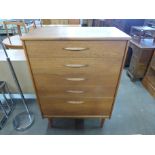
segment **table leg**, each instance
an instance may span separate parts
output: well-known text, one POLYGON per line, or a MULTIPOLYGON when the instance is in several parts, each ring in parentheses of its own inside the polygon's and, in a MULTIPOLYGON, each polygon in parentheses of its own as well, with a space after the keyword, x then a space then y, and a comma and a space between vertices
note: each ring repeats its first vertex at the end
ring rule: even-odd
POLYGON ((75 119, 75 128, 78 129, 83 129, 84 127, 84 119, 75 119))
POLYGON ((48 121, 48 128, 52 128, 53 126, 53 119, 49 118, 48 121))
POLYGON ((100 124, 100 128, 103 128, 104 123, 105 119, 103 118, 101 118, 100 124))

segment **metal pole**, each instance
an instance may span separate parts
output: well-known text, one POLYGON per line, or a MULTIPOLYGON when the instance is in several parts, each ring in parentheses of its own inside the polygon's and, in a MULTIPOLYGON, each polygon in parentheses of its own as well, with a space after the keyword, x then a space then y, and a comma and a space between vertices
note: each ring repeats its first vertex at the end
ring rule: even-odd
POLYGON ((33 118, 31 117, 33 114, 34 113, 30 113, 28 106, 27 106, 25 98, 22 91, 21 87, 19 83, 14 69, 10 59, 7 53, 4 45, 3 44, 2 42, 1 44, 3 49, 6 56, 7 61, 9 65, 10 70, 12 74, 13 78, 15 82, 19 92, 21 96, 22 102, 26 110, 27 115, 28 114, 29 119, 28 121, 26 117, 28 116, 24 113, 21 113, 21 116, 20 114, 16 116, 18 118, 15 118, 14 122, 15 126, 18 126, 20 126, 19 121, 20 123, 21 123, 25 122, 23 120, 24 117, 26 119, 26 123, 28 124, 24 124, 20 125, 22 126, 21 128, 19 127, 19 129, 17 129, 17 127, 15 128, 18 130, 20 130, 22 131, 26 129, 31 126, 34 121, 34 115, 33 118), (17 119, 18 121, 16 121, 17 119))
POLYGON ((8 55, 5 48, 3 44, 2 45, 3 49, 5 53, 7 61, 9 65, 10 70, 13 76, 15 82, 17 86, 18 90, 20 93, 22 100, 23 103, 28 114, 30 115, 30 113, 27 104, 26 106, 26 101, 21 88, 16 75, 12 64, 9 57, 8 56, 8 55))
POLYGON ((5 96, 5 92, 2 91, 3 96, 5 100, 6 104, 10 111, 11 111, 11 106, 10 108, 9 103, 7 97, 5 96))
POLYGON ((9 58, 7 58, 7 60, 9 64, 10 69, 12 73, 14 80, 17 86, 18 90, 20 93, 23 104, 24 105, 26 110, 30 117, 31 117, 30 114, 28 107, 26 104, 26 101, 22 91, 19 83, 15 73, 11 62, 9 58))
POLYGON ((5 110, 1 101, 0 102, 0 106, 3 112, 8 119, 8 117, 7 112, 5 110))
POLYGON ((12 99, 12 97, 9 89, 5 81, 5 90, 8 94, 11 101, 11 109, 13 107, 14 103, 12 99))

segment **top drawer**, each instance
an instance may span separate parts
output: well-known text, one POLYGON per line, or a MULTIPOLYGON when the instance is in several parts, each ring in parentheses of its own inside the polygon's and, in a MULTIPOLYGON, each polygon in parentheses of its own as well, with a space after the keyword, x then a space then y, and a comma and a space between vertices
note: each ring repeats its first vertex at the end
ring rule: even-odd
POLYGON ((25 43, 27 51, 28 56, 32 58, 46 58, 61 57, 80 58, 85 57, 83 58, 96 57, 112 57, 114 58, 119 57, 119 53, 125 51, 126 41, 71 41, 67 40, 69 41, 25 41, 25 43))

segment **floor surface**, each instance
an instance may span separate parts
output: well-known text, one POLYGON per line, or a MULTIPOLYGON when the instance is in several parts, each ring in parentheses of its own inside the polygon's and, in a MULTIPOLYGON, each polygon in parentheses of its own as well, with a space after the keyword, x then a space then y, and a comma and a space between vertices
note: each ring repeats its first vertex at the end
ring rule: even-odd
POLYGON ((15 109, 12 114, 4 128, 0 132, 1 135, 45 135, 43 134, 52 135, 121 135, 119 134, 127 135, 144 134, 142 135, 155 134, 155 100, 145 89, 142 85, 140 81, 132 83, 126 74, 126 70, 124 70, 122 76, 117 96, 116 100, 111 119, 106 120, 103 128, 99 128, 99 119, 85 119, 84 123, 85 127, 84 129, 75 129, 74 120, 70 119, 55 119, 54 124, 55 128, 49 129, 48 127, 48 123, 47 119, 42 119, 38 106, 35 100, 31 99, 27 100, 30 109, 34 112, 35 116, 35 122, 32 127, 27 130, 23 132, 16 131, 13 127, 12 123, 13 119, 16 115, 24 110, 22 105, 18 102, 15 109))

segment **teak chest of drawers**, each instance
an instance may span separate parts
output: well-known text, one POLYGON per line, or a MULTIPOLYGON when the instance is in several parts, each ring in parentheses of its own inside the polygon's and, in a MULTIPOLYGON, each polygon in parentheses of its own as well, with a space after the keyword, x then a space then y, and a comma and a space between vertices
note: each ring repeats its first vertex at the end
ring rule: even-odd
POLYGON ((134 40, 131 40, 129 44, 129 47, 132 49, 133 53, 131 59, 130 65, 128 69, 128 71, 127 73, 132 81, 138 80, 139 79, 143 79, 145 75, 151 59, 155 48, 155 45, 153 43, 153 39, 142 39, 140 43, 134 40))
POLYGON ((76 27, 45 27, 36 29, 34 32, 29 33, 22 37, 24 47, 30 69, 36 92, 38 101, 43 117, 49 118, 60 117, 83 118, 93 117, 105 119, 111 116, 121 73, 126 53, 127 45, 130 38, 128 35, 113 27, 76 27))
POLYGON ((144 86, 150 93, 154 98, 155 96, 155 51, 154 53, 150 63, 146 74, 142 82, 144 86))

